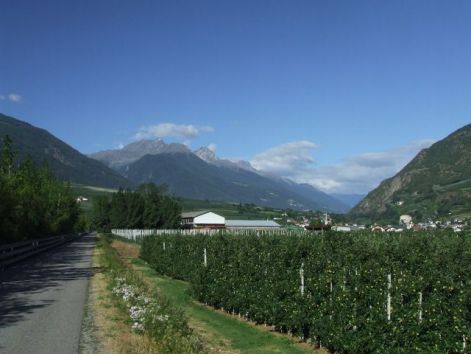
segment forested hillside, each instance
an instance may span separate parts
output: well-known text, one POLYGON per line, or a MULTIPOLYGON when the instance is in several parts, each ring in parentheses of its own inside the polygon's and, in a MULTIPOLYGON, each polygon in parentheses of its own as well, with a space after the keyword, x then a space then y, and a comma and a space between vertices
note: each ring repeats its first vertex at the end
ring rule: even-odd
POLYGON ((121 187, 130 187, 131 183, 115 171, 96 160, 87 157, 67 144, 57 138, 44 129, 40 129, 20 120, 4 115, 0 113, 0 139, 7 135, 13 140, 12 149, 15 153, 15 159, 17 163, 23 161, 28 155, 38 166, 47 162, 51 174, 60 180, 74 182, 87 185, 116 188, 121 187))
POLYGON ((395 176, 382 182, 379 187, 368 194, 349 214, 354 217, 367 217, 371 219, 387 219, 398 220, 400 214, 410 214, 417 219, 422 219, 453 215, 457 216, 471 214, 471 123, 451 134, 444 139, 434 144, 430 148, 422 150, 416 157, 395 176))

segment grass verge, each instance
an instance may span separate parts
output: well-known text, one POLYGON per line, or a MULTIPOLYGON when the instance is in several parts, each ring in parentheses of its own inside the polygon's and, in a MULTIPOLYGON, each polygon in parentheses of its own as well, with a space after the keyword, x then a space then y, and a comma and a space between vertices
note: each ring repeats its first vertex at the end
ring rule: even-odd
POLYGON ((183 312, 153 288, 143 281, 141 276, 128 263, 124 262, 111 245, 111 241, 105 236, 101 236, 97 243, 97 260, 100 266, 101 274, 92 280, 90 290, 91 300, 96 299, 95 307, 94 318, 99 333, 96 340, 104 348, 96 352, 109 353, 206 353, 207 351, 199 337, 193 333, 183 312), (97 293, 93 294, 94 286, 97 293))
POLYGON ((146 336, 133 332, 127 321, 128 313, 116 305, 116 300, 111 292, 106 274, 103 270, 103 251, 102 243, 98 241, 94 250, 92 264, 92 274, 89 284, 86 311, 83 321, 79 353, 84 354, 93 353, 104 354, 109 353, 126 354, 134 353, 139 354, 159 352, 157 346, 146 336))

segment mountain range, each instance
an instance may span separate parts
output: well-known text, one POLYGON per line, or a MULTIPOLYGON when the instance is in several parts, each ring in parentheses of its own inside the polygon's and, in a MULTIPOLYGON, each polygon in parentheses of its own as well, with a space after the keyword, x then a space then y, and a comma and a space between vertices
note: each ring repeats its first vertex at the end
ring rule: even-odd
POLYGON ((308 184, 302 184, 257 171, 249 162, 219 158, 210 148, 203 147, 193 151, 183 144, 172 143, 168 144, 161 140, 143 140, 134 142, 120 149, 103 151, 86 156, 43 129, 0 113, 0 139, 7 134, 11 137, 17 162, 29 156, 38 164, 47 163, 51 172, 59 179, 86 185, 114 188, 131 188, 139 183, 150 182, 167 185, 170 192, 178 196, 194 199, 253 204, 281 208, 322 210, 342 213, 348 211, 353 204, 358 203, 347 215, 354 220, 381 221, 397 221, 400 214, 411 214, 415 219, 434 218, 452 215, 471 215, 471 123, 422 151, 396 175, 384 181, 360 201, 362 195, 328 195, 308 184))
POLYGON ((205 147, 192 152, 186 145, 173 143, 168 144, 161 140, 143 140, 134 142, 120 149, 103 151, 86 156, 51 134, 47 131, 15 118, 0 114, 0 139, 7 134, 12 140, 17 162, 29 155, 38 166, 46 161, 52 174, 62 180, 86 185, 113 188, 131 188, 139 183, 150 182, 167 185, 169 191, 177 196, 194 199, 221 201, 237 203, 253 203, 257 205, 282 208, 323 210, 342 213, 348 211, 349 206, 307 184, 298 184, 291 181, 264 174, 256 170, 246 161, 234 161, 218 158, 213 151, 205 147))
POLYGON ((323 210, 342 213, 348 210, 349 206, 307 184, 298 184, 288 180, 266 175, 254 169, 248 161, 235 161, 218 158, 214 152, 206 147, 193 151, 183 144, 168 144, 160 140, 143 140, 132 143, 120 149, 103 151, 89 155, 106 164, 120 173, 134 183, 153 182, 157 184, 165 184, 170 192, 178 196, 194 199, 204 199, 237 203, 253 203, 257 205, 285 208, 323 210))
POLYGON ((365 217, 371 220, 379 219, 392 220, 398 220, 400 214, 409 214, 418 219, 435 218, 444 216, 469 214, 471 210, 471 123, 451 134, 442 140, 423 150, 408 164, 394 176, 383 181, 377 188, 372 191, 356 206, 348 213, 355 218, 365 217))

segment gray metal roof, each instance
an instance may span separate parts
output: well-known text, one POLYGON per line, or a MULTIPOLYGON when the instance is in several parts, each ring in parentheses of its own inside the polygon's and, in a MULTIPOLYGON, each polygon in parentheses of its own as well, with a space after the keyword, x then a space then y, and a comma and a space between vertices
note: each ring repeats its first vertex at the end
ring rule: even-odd
POLYGON ((280 225, 274 221, 270 220, 226 220, 226 227, 246 227, 255 228, 260 227, 258 228, 275 227, 280 227, 280 225))
POLYGON ((194 218, 201 215, 208 213, 210 211, 195 211, 191 212, 184 212, 181 214, 181 218, 194 218))

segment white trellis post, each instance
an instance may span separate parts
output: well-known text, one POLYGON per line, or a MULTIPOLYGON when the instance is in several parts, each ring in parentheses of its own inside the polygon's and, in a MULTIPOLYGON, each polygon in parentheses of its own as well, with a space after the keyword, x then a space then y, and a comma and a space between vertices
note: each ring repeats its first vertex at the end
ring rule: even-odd
MULTIPOLYGON (((353 313, 353 320, 356 321, 357 313, 357 295, 358 289, 357 284, 358 270, 355 268, 354 272, 355 276, 355 280, 354 295, 353 304, 354 308, 353 313)), ((353 328, 355 331, 357 328, 357 326, 355 324, 353 328)))
POLYGON ((391 274, 388 274, 387 279, 388 279, 388 283, 387 290, 388 288, 387 295, 387 320, 390 321, 391 319, 391 291, 390 293, 392 286, 392 279, 391 274))
MULTIPOLYGON (((332 308, 332 303, 333 299, 332 301, 333 286, 332 279, 330 282, 330 303, 332 308)), ((332 321, 332 316, 333 318, 332 314, 333 312, 331 307, 330 321, 331 319, 332 321)))
POLYGON ((166 249, 166 245, 164 241, 163 243, 163 251, 167 250, 166 249))
POLYGON ((299 271, 300 275, 300 280, 301 284, 300 288, 301 296, 305 296, 304 295, 304 264, 303 262, 299 271))
POLYGON ((422 308, 423 295, 422 292, 419 292, 419 322, 422 322, 423 317, 422 308))
POLYGON ((205 247, 204 250, 204 266, 207 267, 207 251, 205 247))

